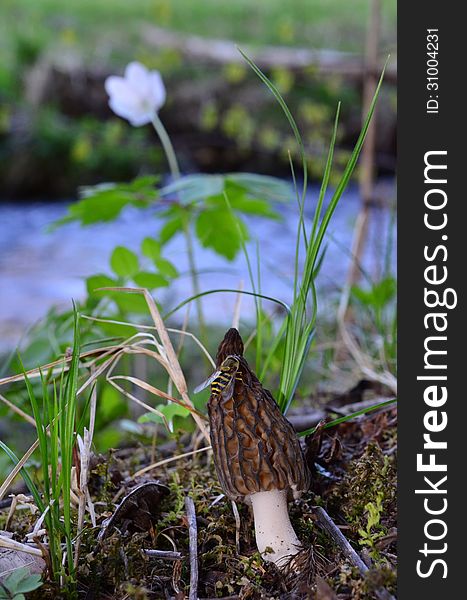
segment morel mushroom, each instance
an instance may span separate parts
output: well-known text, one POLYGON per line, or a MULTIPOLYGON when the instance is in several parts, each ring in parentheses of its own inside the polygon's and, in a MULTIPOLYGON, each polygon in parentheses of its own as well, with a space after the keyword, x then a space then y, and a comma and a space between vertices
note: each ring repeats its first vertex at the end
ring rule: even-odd
POLYGON ((210 432, 215 464, 219 480, 226 495, 233 501, 243 500, 253 507, 257 547, 264 559, 282 566, 287 563, 287 558, 297 553, 301 546, 290 521, 287 505, 289 499, 298 498, 309 486, 309 472, 295 431, 283 415, 270 392, 263 387, 243 357, 243 343, 237 329, 230 329, 219 346, 217 357, 217 370, 205 384, 211 383, 211 395, 209 401, 210 432))

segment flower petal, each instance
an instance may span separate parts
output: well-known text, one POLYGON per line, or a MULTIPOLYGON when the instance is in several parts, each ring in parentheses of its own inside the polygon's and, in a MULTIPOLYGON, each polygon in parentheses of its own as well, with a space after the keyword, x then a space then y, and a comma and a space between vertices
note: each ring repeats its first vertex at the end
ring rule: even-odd
POLYGON ((154 104, 154 107, 156 111, 160 109, 164 104, 166 99, 166 90, 161 75, 158 71, 151 71, 148 76, 150 91, 151 98, 154 104))
POLYGON ((166 97, 166 90, 159 71, 150 71, 143 65, 137 61, 127 64, 124 77, 110 76, 105 80, 105 88, 109 96, 109 106, 117 115, 129 120, 132 125, 139 126, 151 122, 157 110, 164 104, 166 97))
POLYGON ((131 125, 137 127, 151 123, 154 117, 154 111, 149 112, 142 112, 138 114, 135 113, 128 119, 131 125))
POLYGON ((119 116, 128 120, 132 125, 137 126, 143 125, 151 122, 151 121, 155 112, 142 109, 141 105, 128 104, 121 101, 115 97, 109 100, 109 105, 113 112, 119 116))
POLYGON ((125 78, 134 91, 136 93, 141 96, 147 97, 149 92, 149 82, 148 77, 149 73, 146 67, 138 62, 135 61, 128 64, 125 70, 125 78))

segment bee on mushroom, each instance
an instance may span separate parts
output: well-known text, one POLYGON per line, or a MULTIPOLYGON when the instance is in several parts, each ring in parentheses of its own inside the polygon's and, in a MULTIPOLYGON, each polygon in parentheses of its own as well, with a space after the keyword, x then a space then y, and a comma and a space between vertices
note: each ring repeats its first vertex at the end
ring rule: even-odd
POLYGON ((283 415, 270 392, 263 387, 243 356, 243 342, 238 331, 232 327, 226 334, 219 347, 216 358, 217 371, 195 391, 211 385, 211 393, 208 405, 211 441, 217 475, 226 497, 234 501, 244 501, 252 507, 254 517, 256 544, 264 560, 273 562, 280 567, 285 566, 293 555, 297 554, 302 546, 291 524, 288 512, 288 500, 297 499, 309 487, 310 476, 299 441, 292 426, 283 415))

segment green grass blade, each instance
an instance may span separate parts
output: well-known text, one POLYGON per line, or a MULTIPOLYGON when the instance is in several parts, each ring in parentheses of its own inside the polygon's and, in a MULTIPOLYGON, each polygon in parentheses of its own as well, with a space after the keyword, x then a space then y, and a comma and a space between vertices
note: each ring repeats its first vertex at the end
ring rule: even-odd
POLYGON ((251 296, 260 296, 263 300, 267 300, 275 303, 281 306, 289 314, 291 310, 290 307, 284 302, 274 297, 264 295, 248 291, 229 288, 220 288, 218 289, 210 290, 193 295, 181 302, 168 312, 164 314, 163 319, 165 320, 189 303, 197 299, 197 298, 216 293, 226 293, 243 294, 251 296))
MULTIPOLYGON (((41 496, 38 489, 32 480, 24 466, 22 467, 20 473, 36 504, 38 508, 41 513, 45 511, 45 506, 42 501, 41 496)), ((16 466, 19 462, 18 458, 15 454, 5 443, 0 440, 0 448, 2 448, 16 466)))
MULTIPOLYGON (((349 421, 357 417, 374 411, 397 403, 397 398, 394 398, 387 401, 382 402, 372 406, 364 408, 349 415, 344 416, 331 421, 325 424, 324 429, 328 429, 338 425, 345 422, 349 421)), ((317 427, 313 427, 297 434, 299 437, 303 437, 312 434, 316 431, 317 427)))
POLYGON ((298 145, 302 165, 303 175, 303 186, 301 204, 304 205, 308 181, 308 173, 305 150, 303 142, 296 122, 285 101, 275 85, 271 81, 251 59, 239 48, 238 49, 242 56, 255 73, 271 92, 282 109, 290 125, 298 145))

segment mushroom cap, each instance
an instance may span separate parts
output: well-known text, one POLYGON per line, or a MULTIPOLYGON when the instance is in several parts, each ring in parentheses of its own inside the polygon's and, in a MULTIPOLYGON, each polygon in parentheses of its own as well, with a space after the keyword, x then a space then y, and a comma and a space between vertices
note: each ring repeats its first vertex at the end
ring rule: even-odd
POLYGON ((235 379, 234 385, 226 385, 220 393, 218 386, 212 391, 208 406, 209 411, 211 440, 218 477, 225 494, 232 500, 243 500, 253 493, 276 490, 288 490, 288 496, 296 498, 309 487, 309 473, 300 444, 294 429, 281 412, 270 392, 263 387, 243 357, 243 343, 237 330, 230 329, 220 344, 217 357, 222 363, 234 355, 239 368, 232 370, 231 377, 235 379))
POLYGON ((237 329, 235 327, 228 330, 219 346, 216 358, 216 364, 218 368, 228 356, 243 356, 244 346, 243 341, 237 329))

